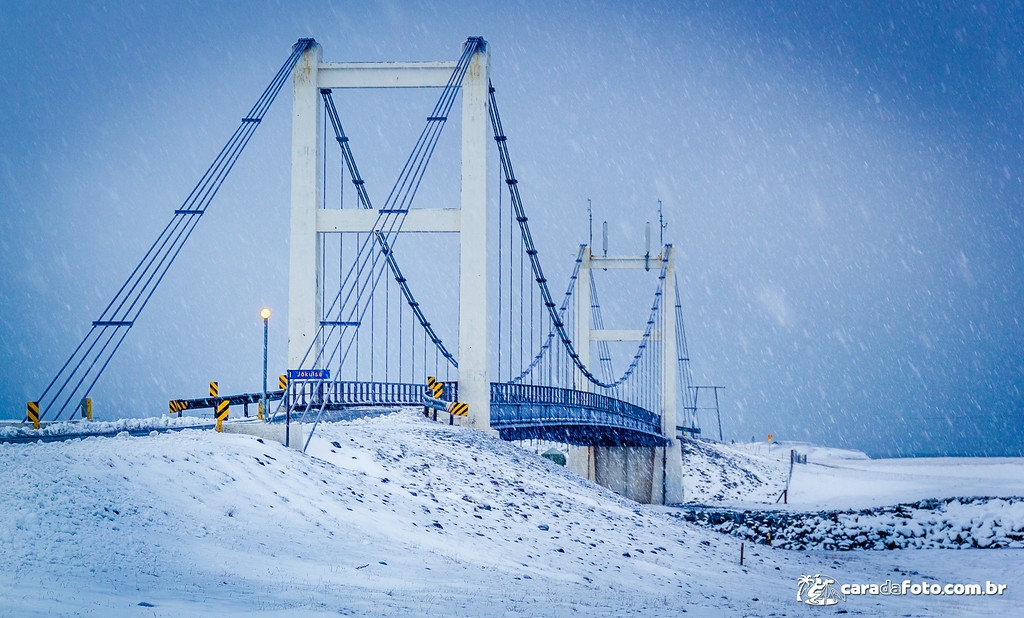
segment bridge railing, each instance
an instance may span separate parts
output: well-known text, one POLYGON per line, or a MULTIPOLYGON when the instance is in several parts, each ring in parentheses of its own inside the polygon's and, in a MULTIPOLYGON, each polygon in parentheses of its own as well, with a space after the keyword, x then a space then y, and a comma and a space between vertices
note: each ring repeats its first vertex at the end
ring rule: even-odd
MULTIPOLYGON (((490 388, 491 400, 491 425, 507 439, 542 438, 574 444, 644 446, 661 446, 666 439, 661 434, 661 416, 634 404, 601 394, 558 387, 502 383, 492 383, 490 388)), ((380 406, 420 406, 427 391, 427 384, 341 381, 293 381, 284 399, 292 401, 292 419, 301 421, 309 410, 342 410, 349 408, 380 406)), ((458 401, 458 384, 454 381, 444 382, 443 401, 458 401)), ((271 422, 283 420, 279 414, 272 416, 271 422)))
POLYGON ((326 402, 327 406, 390 405, 418 405, 425 388, 422 383, 363 382, 349 381, 302 381, 292 383, 290 394, 295 404, 305 406, 312 403, 317 405, 326 402))
POLYGON ((553 425, 568 426, 598 426, 646 435, 655 442, 660 440, 661 419, 659 415, 633 404, 600 394, 556 387, 517 384, 491 383, 492 416, 491 423, 494 428, 553 425))
POLYGON ((499 383, 491 383, 491 403, 523 404, 528 403, 551 405, 559 405, 576 408, 592 408, 639 421, 646 424, 660 424, 660 415, 630 403, 597 393, 547 386, 499 383))

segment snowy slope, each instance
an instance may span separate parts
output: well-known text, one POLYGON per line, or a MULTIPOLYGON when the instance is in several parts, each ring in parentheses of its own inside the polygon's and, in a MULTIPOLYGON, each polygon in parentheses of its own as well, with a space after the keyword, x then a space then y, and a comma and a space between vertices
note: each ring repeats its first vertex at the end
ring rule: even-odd
POLYGON ((729 445, 703 440, 684 438, 681 442, 683 462, 685 497, 686 503, 747 503, 772 503, 785 486, 788 468, 782 466, 780 458, 770 452, 766 444, 763 454, 759 445, 729 445))
POLYGON ((854 598, 846 607, 865 614, 1024 613, 1024 563, 1018 551, 958 551, 956 565, 934 559, 935 552, 792 552, 747 544, 745 567, 737 565, 740 541, 678 521, 666 508, 639 506, 574 476, 555 464, 480 432, 428 422, 412 411, 367 420, 321 426, 307 455, 249 437, 194 430, 132 438, 94 438, 51 444, 0 445, 0 593, 3 615, 380 615, 673 615, 815 614, 821 610, 794 602, 797 579, 805 574, 830 573, 839 581, 868 581, 900 576, 946 581, 993 580, 1011 584, 1005 596, 966 599, 947 597, 854 598))

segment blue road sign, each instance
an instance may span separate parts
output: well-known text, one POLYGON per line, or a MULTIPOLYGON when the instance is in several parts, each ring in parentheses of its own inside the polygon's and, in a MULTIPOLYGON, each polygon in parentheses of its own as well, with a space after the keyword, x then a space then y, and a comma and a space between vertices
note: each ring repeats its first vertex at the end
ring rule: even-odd
POLYGON ((289 369, 287 372, 287 377, 289 381, 298 380, 330 380, 330 369, 289 369))

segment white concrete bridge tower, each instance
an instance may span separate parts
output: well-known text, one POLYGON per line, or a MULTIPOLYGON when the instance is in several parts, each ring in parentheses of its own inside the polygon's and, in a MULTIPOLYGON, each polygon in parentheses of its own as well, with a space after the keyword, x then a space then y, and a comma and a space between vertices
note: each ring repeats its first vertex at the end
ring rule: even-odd
MULTIPOLYGON (((315 343, 321 320, 323 234, 334 233, 371 233, 378 212, 365 209, 322 209, 322 187, 324 111, 320 89, 375 88, 444 88, 458 63, 454 62, 323 63, 321 47, 314 44, 299 60, 293 73, 292 177, 289 286, 288 368, 299 368, 308 349, 315 343)), ((470 425, 481 430, 490 428, 489 285, 488 233, 489 77, 489 54, 485 42, 471 59, 461 85, 462 95, 461 201, 459 207, 411 209, 406 217, 401 233, 458 233, 460 244, 459 373, 459 399, 469 404, 470 425)))

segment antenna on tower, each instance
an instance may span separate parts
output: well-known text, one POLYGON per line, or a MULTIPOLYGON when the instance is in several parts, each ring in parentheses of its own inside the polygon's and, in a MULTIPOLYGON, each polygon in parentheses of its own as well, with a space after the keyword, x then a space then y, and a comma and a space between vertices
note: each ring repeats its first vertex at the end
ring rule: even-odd
POLYGON ((650 268, 649 269, 651 231, 650 222, 646 222, 645 227, 645 254, 644 258, 645 262, 645 271, 649 272, 650 268))
POLYGON ((659 246, 664 247, 664 241, 663 237, 664 230, 667 224, 664 223, 662 202, 659 198, 658 203, 659 227, 659 246))
POLYGON ((605 257, 607 257, 608 249, 608 222, 604 220, 603 225, 603 253, 605 257))
POLYGON ((592 252, 593 235, 592 222, 593 224, 592 211, 592 203, 590 198, 587 198, 588 206, 587 205, 588 219, 588 228, 589 232, 588 237, 588 246, 591 247, 592 252))

